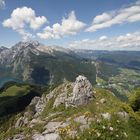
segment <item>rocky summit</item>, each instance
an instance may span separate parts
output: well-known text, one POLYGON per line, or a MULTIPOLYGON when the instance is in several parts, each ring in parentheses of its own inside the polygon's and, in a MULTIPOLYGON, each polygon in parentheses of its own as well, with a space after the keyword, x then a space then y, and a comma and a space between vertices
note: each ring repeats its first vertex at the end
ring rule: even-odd
POLYGON ((73 89, 72 96, 67 99, 66 102, 66 106, 72 106, 76 107, 78 106, 87 104, 89 101, 94 99, 93 89, 91 84, 87 78, 85 76, 79 75, 76 79, 76 81, 75 81, 73 89))
POLYGON ((73 92, 71 93, 66 93, 69 91, 65 90, 66 91, 59 95, 58 96, 55 101, 54 104, 54 108, 59 106, 60 104, 64 104, 66 108, 67 107, 71 107, 69 106, 76 107, 77 107, 81 105, 86 105, 89 101, 94 99, 93 88, 91 84, 87 78, 85 76, 79 75, 76 79, 75 83, 73 85, 73 92))
MULTIPOLYGON (((49 118, 59 115, 60 115, 64 112, 57 112, 49 114, 45 116, 46 120, 42 119, 41 114, 45 111, 47 111, 45 107, 51 101, 49 100, 54 100, 53 107, 54 110, 59 107, 63 104, 65 108, 76 107, 86 105, 91 101, 94 99, 94 93, 93 88, 90 82, 85 76, 81 75, 79 75, 74 83, 67 84, 64 89, 63 88, 59 94, 53 91, 46 95, 46 98, 43 94, 42 97, 35 96, 31 101, 23 115, 16 121, 15 125, 15 129, 20 129, 24 127, 34 128, 36 125, 47 124, 41 129, 45 129, 42 133, 36 132, 33 133, 32 138, 34 140, 59 140, 61 139, 61 135, 60 135, 65 127, 69 127, 71 118, 69 118, 65 121, 61 121, 53 120, 48 121, 49 118)), ((88 113, 78 117, 74 117, 74 121, 81 124, 80 128, 82 131, 86 128, 88 128, 90 123, 95 119, 88 117, 87 119, 88 113)), ((27 139, 25 138, 27 137, 22 134, 17 134, 10 139, 12 140, 19 139, 27 139)), ((69 136, 74 138, 77 134, 77 130, 71 130, 68 134, 69 136)))
MULTIPOLYGON (((128 126, 130 125, 139 119, 138 117, 129 105, 124 103, 117 99, 117 97, 109 91, 104 89, 97 89, 96 86, 92 85, 88 79, 83 75, 79 75, 74 82, 64 80, 63 84, 57 86, 52 88, 52 87, 42 90, 43 94, 38 94, 32 98, 30 102, 23 111, 19 112, 6 122, 2 129, 1 127, 2 132, 0 135, 3 138, 0 140, 84 140, 86 139, 91 140, 95 140, 99 139, 104 140, 114 139, 117 140, 121 139, 126 140, 130 137, 131 134, 134 138, 133 131, 138 131, 133 128, 128 126), (8 125, 8 129, 4 128, 8 125), (131 129, 131 133, 129 133, 131 129)), ((30 87, 26 87, 28 92, 29 88, 30 87)), ((137 135, 134 137, 137 139, 137 135)))

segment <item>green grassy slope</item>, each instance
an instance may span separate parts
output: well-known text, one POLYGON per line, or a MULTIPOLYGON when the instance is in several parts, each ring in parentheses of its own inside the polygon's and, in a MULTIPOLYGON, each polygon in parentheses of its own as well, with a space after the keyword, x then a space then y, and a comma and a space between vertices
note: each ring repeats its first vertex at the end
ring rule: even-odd
POLYGON ((7 86, 7 88, 2 89, 0 92, 0 117, 5 116, 9 115, 7 114, 12 114, 25 109, 25 107, 29 104, 31 100, 34 96, 39 95, 39 92, 34 90, 35 89, 28 85, 24 85, 14 84, 13 85, 7 86))
MULTIPOLYGON (((42 121, 44 121, 45 122, 41 124, 37 124, 33 127, 32 128, 25 126, 17 129, 11 126, 14 126, 16 121, 21 115, 20 113, 9 118, 2 121, 0 121, 0 129, 1 133, 0 135, 0 139, 3 140, 12 136, 19 133, 23 133, 25 135, 30 137, 27 138, 31 139, 31 134, 35 131, 42 132, 44 131, 44 127, 48 121, 54 120, 59 121, 64 121, 71 117, 70 124, 69 128, 64 128, 63 133, 61 133, 62 138, 65 140, 72 140, 72 138, 67 137, 67 132, 69 129, 78 131, 78 135, 73 139, 76 140, 98 140, 96 139, 103 140, 121 140, 119 139, 128 140, 139 140, 140 136, 139 132, 140 128, 140 113, 138 109, 136 112, 133 109, 133 105, 136 98, 135 99, 136 96, 131 94, 130 103, 125 103, 121 101, 113 95, 113 93, 108 90, 98 88, 95 89, 95 97, 97 98, 90 102, 85 106, 81 106, 77 108, 67 108, 67 109, 62 105, 54 109, 53 110, 53 105, 55 98, 52 99, 47 102, 46 106, 40 117, 42 121), (84 132, 81 132, 79 128, 79 124, 77 122, 73 121, 74 118, 81 115, 85 115, 88 117, 93 117, 95 120, 90 125, 88 129, 84 130, 84 132), (118 117, 116 114, 117 112, 121 112, 123 111, 127 112, 129 116, 129 120, 122 118, 118 117), (102 112, 103 113, 108 113, 112 116, 110 120, 106 120, 101 117, 102 112), (63 112, 60 114, 46 119, 50 113, 54 113, 56 112, 63 112), (101 104, 100 100, 105 98, 106 102, 101 104)), ((60 85, 53 90, 57 96, 58 95, 61 94, 62 89, 64 89, 67 85, 68 91, 70 94, 72 90, 72 88, 70 82, 65 82, 64 84, 60 85)), ((10 89, 17 91, 19 87, 14 86, 9 88, 6 92, 9 92, 10 89)), ((26 86, 20 88, 20 90, 24 90, 27 91, 26 86)), ((48 92, 49 91, 44 91, 45 96, 48 92)), ((140 89, 137 89, 136 92, 139 93, 140 89)), ((136 102, 137 104, 137 99, 136 102)))

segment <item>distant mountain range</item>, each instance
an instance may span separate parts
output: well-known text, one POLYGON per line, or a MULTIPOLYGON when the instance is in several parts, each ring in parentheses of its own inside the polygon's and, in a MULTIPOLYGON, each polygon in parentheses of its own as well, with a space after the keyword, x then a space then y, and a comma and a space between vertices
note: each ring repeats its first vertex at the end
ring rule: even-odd
POLYGON ((77 55, 82 57, 83 58, 94 60, 110 63, 115 64, 119 66, 124 67, 135 69, 136 69, 140 70, 140 51, 108 51, 104 50, 100 51, 94 50, 75 50, 75 52, 77 55))
POLYGON ((3 47, 5 46, 0 47, 0 87, 6 82, 13 80, 14 81, 30 83, 38 85, 59 84, 66 80, 74 82, 75 77, 81 74, 84 75, 94 84, 96 83, 96 77, 98 76, 106 80, 113 75, 119 74, 119 69, 120 67, 124 68, 128 68, 136 70, 140 70, 140 57, 139 52, 135 51, 108 51, 102 50, 104 51, 88 50, 74 50, 57 46, 47 46, 40 43, 36 41, 30 41, 26 42, 20 42, 9 48, 3 47))
POLYGON ((67 49, 55 46, 46 46, 36 41, 29 41, 27 42, 20 42, 10 48, 2 47, 0 47, 0 81, 2 84, 2 80, 6 78, 6 82, 8 77, 10 81, 13 77, 13 80, 17 79, 26 82, 42 85, 53 84, 57 84, 63 82, 64 79, 71 81, 73 81, 78 74, 83 74, 87 76, 93 84, 94 83, 96 82, 96 72, 94 64, 85 63, 75 52, 69 49, 67 49))

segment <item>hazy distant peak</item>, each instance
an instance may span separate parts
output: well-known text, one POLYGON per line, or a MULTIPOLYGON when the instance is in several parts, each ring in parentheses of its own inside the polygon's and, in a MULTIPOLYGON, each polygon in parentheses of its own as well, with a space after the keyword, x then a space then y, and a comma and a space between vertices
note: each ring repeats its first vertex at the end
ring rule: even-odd
POLYGON ((4 46, 0 46, 0 52, 4 50, 6 50, 9 49, 4 46))
POLYGON ((12 47, 16 47, 14 46, 19 47, 23 47, 21 46, 25 47, 29 47, 27 46, 31 45, 35 47, 39 46, 41 44, 37 41, 21 41, 19 42, 12 47))

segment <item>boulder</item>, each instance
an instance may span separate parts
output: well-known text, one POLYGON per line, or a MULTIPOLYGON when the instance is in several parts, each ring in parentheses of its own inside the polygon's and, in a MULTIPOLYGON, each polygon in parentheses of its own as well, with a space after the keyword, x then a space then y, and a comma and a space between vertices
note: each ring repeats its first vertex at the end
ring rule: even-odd
POLYGON ((104 104, 105 103, 108 101, 104 98, 102 98, 101 100, 100 98, 100 103, 104 104))
POLYGON ((74 121, 84 125, 88 124, 88 119, 84 116, 86 115, 84 115, 74 118, 74 121))
POLYGON ((71 122, 62 122, 50 121, 52 122, 48 122, 48 124, 44 127, 45 131, 41 134, 55 133, 59 132, 58 131, 58 128, 63 128, 71 124, 69 123, 71 122))
POLYGON ((39 118, 36 118, 32 119, 29 123, 29 127, 31 128, 35 126, 37 124, 44 124, 46 122, 42 120, 38 117, 39 118))
POLYGON ((43 134, 53 133, 61 126, 62 122, 48 122, 48 124, 44 127, 45 131, 44 130, 43 134))
POLYGON ((44 135, 37 133, 38 134, 34 134, 32 137, 32 140, 60 140, 60 138, 59 134, 55 133, 51 133, 44 135))
POLYGON ((88 129, 90 124, 91 124, 92 121, 95 121, 95 118, 89 117, 85 117, 87 116, 84 115, 74 118, 74 121, 80 124, 80 130, 83 131, 85 130, 83 129, 88 129))
POLYGON ((128 120, 129 118, 129 114, 127 112, 123 111, 121 112, 117 112, 117 116, 121 118, 122 119, 128 120))
POLYGON ((106 120, 110 120, 111 118, 111 114, 107 112, 108 113, 103 113, 102 112, 101 117, 106 120))
POLYGON ((49 133, 51 134, 47 134, 43 137, 46 138, 43 140, 60 140, 61 139, 59 135, 60 134, 54 133, 49 133))

